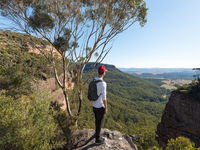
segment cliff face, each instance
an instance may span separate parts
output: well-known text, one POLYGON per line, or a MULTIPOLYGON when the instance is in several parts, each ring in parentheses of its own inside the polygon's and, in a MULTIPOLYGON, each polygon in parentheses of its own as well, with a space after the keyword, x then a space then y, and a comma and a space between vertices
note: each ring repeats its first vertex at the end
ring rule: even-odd
POLYGON ((172 92, 170 99, 165 108, 161 121, 158 125, 157 130, 157 140, 161 146, 165 147, 169 139, 178 137, 179 136, 183 136, 188 138, 195 143, 195 145, 199 147, 200 145, 200 98, 193 95, 181 92, 177 90, 177 91, 172 92))

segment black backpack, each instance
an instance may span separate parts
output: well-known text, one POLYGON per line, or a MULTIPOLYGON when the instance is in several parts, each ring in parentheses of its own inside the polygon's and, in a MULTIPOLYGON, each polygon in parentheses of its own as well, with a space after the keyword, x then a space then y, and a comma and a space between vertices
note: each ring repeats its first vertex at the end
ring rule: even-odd
POLYGON ((90 82, 88 89, 88 99, 91 101, 95 101, 99 98, 100 94, 98 97, 97 92, 97 84, 98 82, 102 82, 102 80, 94 80, 90 82))

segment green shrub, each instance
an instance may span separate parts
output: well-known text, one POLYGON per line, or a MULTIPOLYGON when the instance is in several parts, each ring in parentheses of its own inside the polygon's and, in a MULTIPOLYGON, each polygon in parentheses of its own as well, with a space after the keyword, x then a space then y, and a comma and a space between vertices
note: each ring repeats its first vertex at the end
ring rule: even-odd
POLYGON ((175 139, 170 139, 167 145, 166 150, 195 150, 194 145, 195 144, 191 142, 188 138, 183 137, 179 137, 175 139))
POLYGON ((57 136, 59 129, 54 117, 53 112, 50 106, 50 98, 47 94, 41 93, 32 94, 31 96, 24 96, 19 99, 15 100, 12 98, 4 95, 4 92, 1 91, 0 94, 0 134, 0 149, 3 150, 50 150, 54 148, 62 147, 66 143, 59 139, 59 142, 57 136))
MULTIPOLYGON (((159 150, 159 149, 155 149, 155 147, 157 148, 158 146, 158 144, 156 140, 155 139, 155 131, 152 129, 150 129, 152 125, 150 125, 148 129, 148 127, 142 127, 139 129, 135 129, 137 130, 136 132, 139 137, 139 139, 137 141, 137 145, 139 150, 159 150)), ((139 128, 138 126, 137 128, 139 128)))
POLYGON ((186 84, 179 87, 177 90, 182 93, 192 97, 196 99, 199 99, 200 97, 200 84, 199 80, 193 80, 190 84, 186 84))

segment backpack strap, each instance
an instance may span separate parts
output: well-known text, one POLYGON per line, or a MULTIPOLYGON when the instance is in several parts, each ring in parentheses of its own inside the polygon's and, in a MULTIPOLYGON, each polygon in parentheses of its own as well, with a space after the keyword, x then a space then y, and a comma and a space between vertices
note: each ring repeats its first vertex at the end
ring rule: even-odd
POLYGON ((103 82, 103 80, 94 80, 94 81, 96 84, 100 82, 103 82))
MULTIPOLYGON (((96 80, 94 79, 95 84, 100 83, 98 82, 103 82, 103 80, 96 80)), ((101 92, 99 96, 98 94, 98 99, 100 97, 102 93, 101 92)))

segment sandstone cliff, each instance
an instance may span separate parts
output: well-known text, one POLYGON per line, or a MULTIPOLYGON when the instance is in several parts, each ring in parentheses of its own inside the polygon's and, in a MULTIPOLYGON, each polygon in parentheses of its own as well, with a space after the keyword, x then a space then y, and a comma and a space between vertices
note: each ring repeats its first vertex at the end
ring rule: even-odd
POLYGON ((160 123, 158 124, 157 131, 157 140, 162 147, 165 147, 169 139, 178 137, 179 136, 183 136, 188 138, 195 143, 195 144, 198 148, 200 145, 200 95, 199 97, 200 91, 200 83, 194 85, 190 85, 185 89, 173 91, 170 97, 169 101, 166 106, 160 123))

